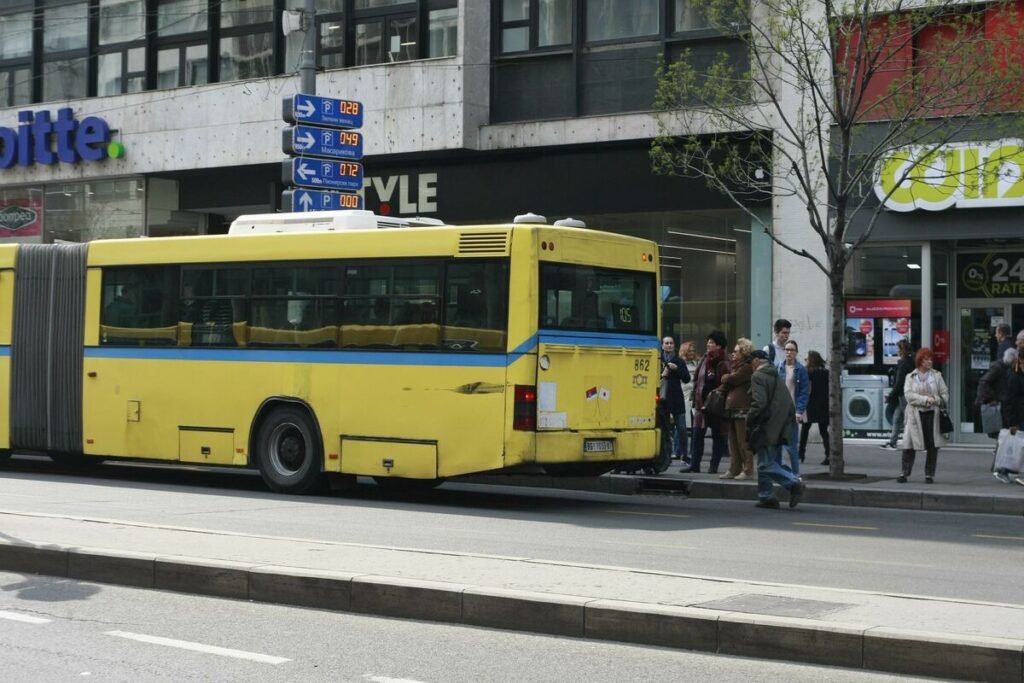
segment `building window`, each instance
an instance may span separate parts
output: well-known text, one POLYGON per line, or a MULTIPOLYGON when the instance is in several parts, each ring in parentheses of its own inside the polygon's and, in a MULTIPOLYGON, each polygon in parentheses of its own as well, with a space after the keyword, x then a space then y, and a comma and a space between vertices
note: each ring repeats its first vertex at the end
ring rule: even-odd
POLYGON ((43 17, 43 100, 48 101, 86 97, 87 87, 88 7, 87 3, 81 2, 44 9, 43 17))
POLYGON ((208 31, 208 19, 207 0, 162 0, 158 6, 157 22, 158 26, 158 35, 162 37, 208 31))
POLYGON ((101 0, 99 18, 99 45, 107 45, 144 39, 146 31, 145 24, 145 0, 101 0))
POLYGON ((224 0, 220 5, 220 24, 222 29, 231 27, 244 26, 261 23, 267 23, 273 20, 273 0, 224 0))
POLYGON ((220 42, 220 81, 268 77, 273 74, 273 50, 271 34, 267 33, 249 34, 222 38, 220 42))
POLYGON ((157 87, 163 89, 184 86, 202 85, 209 81, 208 66, 208 50, 206 44, 163 49, 159 51, 157 62, 157 87))
POLYGON ((586 6, 586 34, 588 42, 596 42, 637 38, 656 35, 660 33, 659 10, 659 0, 589 0, 586 6))
POLYGON ((413 60, 419 58, 418 37, 417 3, 397 0, 357 0, 355 4, 355 40, 354 51, 355 65, 365 65, 413 60))
POLYGON ((698 0, 676 0, 675 11, 674 32, 681 32, 711 28, 703 3, 698 0))
MULTIPOLYGON (((345 66, 345 24, 343 10, 345 0, 333 0, 318 4, 316 19, 319 30, 318 35, 317 57, 319 66, 325 69, 335 69, 345 66)), ((297 72, 301 64, 305 33, 300 31, 288 34, 285 70, 288 74, 297 72)))
POLYGON ((30 58, 32 51, 32 33, 33 29, 31 12, 22 12, 15 14, 0 16, 0 35, 4 36, 0 44, 0 62, 13 59, 30 58))
POLYGON ((130 49, 98 55, 98 80, 97 95, 102 96, 116 95, 125 93, 140 92, 145 89, 145 47, 138 47, 130 49))
POLYGON ((0 108, 5 107, 31 104, 31 70, 27 68, 0 68, 0 108))

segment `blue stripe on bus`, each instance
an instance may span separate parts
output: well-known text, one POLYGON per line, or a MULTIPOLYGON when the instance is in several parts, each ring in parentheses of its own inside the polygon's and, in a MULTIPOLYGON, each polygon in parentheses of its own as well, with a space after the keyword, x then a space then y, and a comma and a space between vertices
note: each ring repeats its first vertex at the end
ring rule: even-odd
POLYGON ((11 355, 11 350, 10 346, 0 346, 0 357, 5 357, 11 355))
POLYGON ((657 348, 660 344, 656 337, 643 335, 615 333, 570 331, 564 330, 541 330, 539 336, 540 342, 559 343, 566 343, 597 346, 621 346, 631 348, 657 348))
POLYGON ((489 367, 505 367, 509 361, 505 354, 471 354, 412 352, 351 351, 317 351, 234 348, 230 349, 161 347, 90 347, 85 349, 85 356, 89 358, 243 362, 273 362, 325 364, 489 367))

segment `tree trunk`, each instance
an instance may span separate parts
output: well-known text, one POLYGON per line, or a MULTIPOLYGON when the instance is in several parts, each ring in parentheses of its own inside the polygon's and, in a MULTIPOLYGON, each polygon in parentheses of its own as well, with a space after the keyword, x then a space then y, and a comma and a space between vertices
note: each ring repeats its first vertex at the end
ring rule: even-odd
POLYGON ((831 293, 831 347, 829 355, 829 425, 830 455, 829 474, 831 478, 840 478, 844 475, 845 465, 843 447, 842 370, 844 365, 847 348, 847 338, 845 326, 844 275, 843 269, 834 268, 829 277, 831 293))

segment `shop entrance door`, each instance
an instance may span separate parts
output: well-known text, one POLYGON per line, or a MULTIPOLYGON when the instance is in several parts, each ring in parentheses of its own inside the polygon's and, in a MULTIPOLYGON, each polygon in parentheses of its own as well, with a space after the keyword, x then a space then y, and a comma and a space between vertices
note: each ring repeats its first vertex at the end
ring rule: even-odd
POLYGON ((1013 335, 1024 328, 1024 301, 989 300, 960 300, 958 308, 960 312, 959 339, 959 382, 949 382, 954 419, 959 415, 957 440, 963 443, 987 444, 992 440, 981 432, 980 420, 974 409, 979 380, 996 358, 997 343, 995 337, 995 327, 1004 321, 1010 325, 1013 335))

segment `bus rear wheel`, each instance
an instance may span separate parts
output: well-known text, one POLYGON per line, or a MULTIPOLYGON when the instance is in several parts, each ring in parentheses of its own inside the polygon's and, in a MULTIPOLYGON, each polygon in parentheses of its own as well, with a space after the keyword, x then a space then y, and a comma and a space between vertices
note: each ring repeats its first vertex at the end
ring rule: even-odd
POLYGON ((324 479, 321 469, 322 452, 314 423, 307 411, 297 407, 285 406, 275 409, 262 420, 256 434, 255 447, 257 463, 262 477, 270 489, 275 492, 302 495, 321 489, 324 479))

